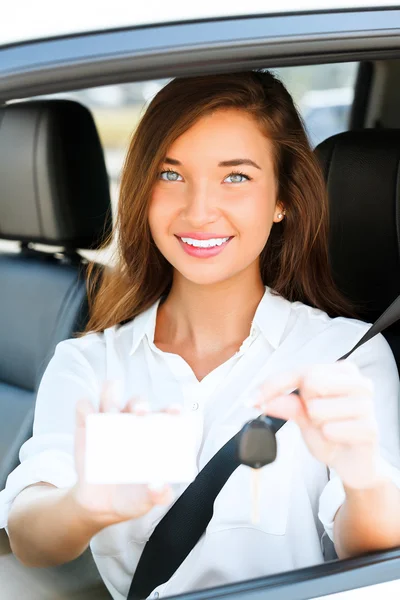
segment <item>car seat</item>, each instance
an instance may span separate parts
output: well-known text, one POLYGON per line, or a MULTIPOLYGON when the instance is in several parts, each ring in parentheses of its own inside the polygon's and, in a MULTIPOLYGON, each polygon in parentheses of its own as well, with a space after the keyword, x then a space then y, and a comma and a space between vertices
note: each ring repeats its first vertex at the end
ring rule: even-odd
MULTIPOLYGON (((17 102, 0 109, 0 490, 4 487, 7 476, 17 466, 20 446, 31 436, 36 392, 42 376, 58 342, 71 337, 84 328, 89 316, 85 280, 87 262, 76 249, 94 249, 111 228, 111 210, 108 178, 102 149, 94 122, 89 111, 77 102, 59 100, 17 102), (19 241, 17 252, 7 251, 1 240, 19 241)), ((89 550, 80 557, 66 565, 31 571, 19 564, 11 555, 1 557, 8 564, 10 573, 18 574, 22 581, 31 581, 32 591, 36 584, 43 597, 78 597, 81 592, 85 597, 109 598, 89 550)), ((10 579, 10 586, 14 590, 19 586, 10 579)), ((26 589, 23 594, 28 598, 30 593, 26 589)))
MULTIPOLYGON (((315 151, 321 163, 327 184, 330 210, 330 257, 334 278, 340 290, 354 303, 358 317, 366 322, 374 322, 400 293, 400 130, 366 130, 350 131, 332 136, 320 144, 315 151)), ((400 371, 400 320, 387 329, 383 334, 390 345, 400 371)))
POLYGON ((96 128, 90 113, 85 107, 73 101, 47 100, 11 104, 0 110, 0 239, 20 241, 20 252, 0 252, 0 490, 4 487, 6 476, 17 466, 19 448, 31 435, 36 390, 44 370, 58 343, 84 328, 88 315, 85 280, 85 262, 76 249, 96 248, 104 231, 110 229, 111 219, 109 187, 103 154, 96 128), (43 250, 33 249, 32 242, 45 245, 43 250), (60 247, 56 252, 48 250, 49 245, 60 247))

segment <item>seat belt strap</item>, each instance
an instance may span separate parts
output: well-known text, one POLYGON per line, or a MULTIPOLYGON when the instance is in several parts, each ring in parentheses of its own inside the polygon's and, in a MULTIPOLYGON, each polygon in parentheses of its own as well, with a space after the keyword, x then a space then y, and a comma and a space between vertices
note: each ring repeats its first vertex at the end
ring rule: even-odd
MULTIPOLYGON (((143 551, 132 580, 127 600, 143 600, 157 587, 170 579, 192 550, 203 535, 213 515, 215 499, 231 475, 240 465, 237 455, 237 445, 241 430, 216 453, 198 474, 194 480, 172 506, 155 528, 143 551)), ((355 350, 391 325, 400 318, 400 295, 377 320, 355 346, 338 360, 347 359, 355 350)), ((275 434, 284 424, 284 420, 271 418, 275 434)))

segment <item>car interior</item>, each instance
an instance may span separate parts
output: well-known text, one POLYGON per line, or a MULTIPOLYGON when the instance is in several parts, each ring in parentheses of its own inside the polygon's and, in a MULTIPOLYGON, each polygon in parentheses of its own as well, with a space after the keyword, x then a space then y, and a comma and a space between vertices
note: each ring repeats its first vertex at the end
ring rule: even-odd
MULTIPOLYGON (((57 98, 38 98, 6 103, 0 111, 0 331, 0 490, 4 487, 7 477, 19 462, 19 448, 32 434, 35 398, 41 376, 58 343, 82 330, 88 318, 85 275, 89 258, 98 261, 98 268, 107 268, 103 255, 96 252, 100 241, 110 230, 112 219, 112 198, 102 143, 91 110, 76 100, 64 100, 59 93, 57 98)), ((353 100, 348 111, 346 130, 330 135, 315 148, 326 179, 330 205, 330 254, 335 279, 339 287, 354 302, 359 318, 373 323, 400 293, 400 111, 400 59, 358 63, 353 100)), ((11 553, 5 531, 0 531, 0 577, 3 597, 48 598, 109 598, 89 552, 68 564, 46 569, 29 569, 18 563, 11 553)), ((400 371, 400 325, 398 321, 384 333, 391 347, 400 371)))

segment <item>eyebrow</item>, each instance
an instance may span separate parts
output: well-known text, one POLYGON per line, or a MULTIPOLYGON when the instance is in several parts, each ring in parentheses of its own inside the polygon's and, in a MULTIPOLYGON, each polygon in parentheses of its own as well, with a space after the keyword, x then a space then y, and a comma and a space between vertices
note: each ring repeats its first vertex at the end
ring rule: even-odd
POLYGON ((170 157, 166 157, 164 160, 164 163, 176 166, 181 166, 182 164, 181 162, 177 160, 170 157))
POLYGON ((234 159, 226 161, 223 161, 218 164, 219 167, 232 167, 236 166, 245 165, 252 166, 260 170, 261 170, 261 167, 256 163, 250 159, 242 158, 237 158, 239 159, 234 159))
MULTIPOLYGON (((261 171, 261 167, 256 163, 250 159, 242 158, 236 158, 238 159, 233 159, 221 162, 217 165, 220 167, 233 167, 243 165, 253 166, 261 171)), ((183 164, 179 160, 169 157, 165 157, 164 163, 176 166, 180 166, 183 164)))

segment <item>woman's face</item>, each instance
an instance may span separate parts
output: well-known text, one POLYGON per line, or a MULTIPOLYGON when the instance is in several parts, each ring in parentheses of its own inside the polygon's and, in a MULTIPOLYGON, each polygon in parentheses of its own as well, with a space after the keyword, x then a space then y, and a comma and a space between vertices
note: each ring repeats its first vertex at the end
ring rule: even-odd
POLYGON ((153 192, 149 208, 149 224, 153 238, 159 250, 181 276, 197 284, 213 284, 228 280, 251 268, 259 276, 259 256, 267 241, 273 222, 280 222, 278 215, 283 207, 276 202, 276 184, 273 165, 272 144, 262 133, 254 119, 244 111, 236 109, 224 109, 205 116, 174 142, 169 149, 153 192))

